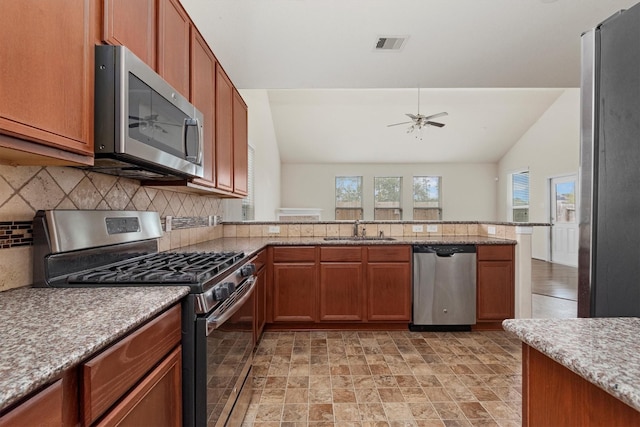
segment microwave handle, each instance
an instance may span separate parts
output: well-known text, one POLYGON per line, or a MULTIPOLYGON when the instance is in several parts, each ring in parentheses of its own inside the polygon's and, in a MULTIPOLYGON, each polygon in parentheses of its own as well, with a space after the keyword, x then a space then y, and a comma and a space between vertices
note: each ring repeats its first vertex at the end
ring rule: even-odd
POLYGON ((195 160, 195 164, 201 165, 203 156, 203 132, 200 131, 200 123, 199 119, 195 118, 186 118, 185 121, 185 128, 184 147, 185 154, 188 160, 192 156, 188 156, 187 149, 187 141, 186 134, 187 130, 186 128, 190 126, 195 126, 198 133, 198 149, 197 156, 195 160))

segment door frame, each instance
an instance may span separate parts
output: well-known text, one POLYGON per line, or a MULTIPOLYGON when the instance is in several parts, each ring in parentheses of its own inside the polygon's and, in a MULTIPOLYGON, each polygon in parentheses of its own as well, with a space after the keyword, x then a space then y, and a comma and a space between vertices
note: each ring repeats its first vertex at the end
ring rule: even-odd
MULTIPOLYGON (((574 172, 554 175, 547 177, 546 194, 546 202, 547 220, 549 224, 552 224, 553 206, 553 201, 551 200, 552 190, 552 183, 553 179, 575 177, 576 217, 576 224, 580 224, 579 212, 580 214, 580 184, 579 179, 580 175, 578 170, 574 172)), ((550 225, 546 234, 547 243, 546 246, 546 259, 548 262, 552 262, 553 232, 552 225, 550 225)))

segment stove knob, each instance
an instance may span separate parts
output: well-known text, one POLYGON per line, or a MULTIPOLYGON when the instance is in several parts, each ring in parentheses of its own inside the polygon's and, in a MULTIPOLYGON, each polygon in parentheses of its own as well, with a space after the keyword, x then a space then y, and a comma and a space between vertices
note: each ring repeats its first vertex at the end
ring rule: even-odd
POLYGON ((219 302, 223 301, 229 297, 230 293, 228 288, 223 284, 224 285, 219 286, 214 289, 214 294, 215 300, 219 302))
POLYGON ((242 277, 247 277, 252 275, 256 272, 255 264, 251 263, 242 266, 240 272, 240 273, 242 277))
POLYGON ((235 291, 236 289, 235 283, 231 282, 228 282, 223 285, 226 287, 226 288, 229 294, 229 295, 235 291))

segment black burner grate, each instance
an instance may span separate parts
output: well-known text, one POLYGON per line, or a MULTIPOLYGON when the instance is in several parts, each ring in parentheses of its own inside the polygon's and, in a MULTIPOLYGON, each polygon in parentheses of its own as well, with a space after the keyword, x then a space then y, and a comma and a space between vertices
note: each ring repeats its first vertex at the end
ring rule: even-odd
POLYGON ((245 256, 243 252, 191 253, 157 253, 101 268, 69 275, 66 280, 70 284, 111 284, 135 283, 144 284, 152 283, 175 284, 202 284, 234 264, 245 256))

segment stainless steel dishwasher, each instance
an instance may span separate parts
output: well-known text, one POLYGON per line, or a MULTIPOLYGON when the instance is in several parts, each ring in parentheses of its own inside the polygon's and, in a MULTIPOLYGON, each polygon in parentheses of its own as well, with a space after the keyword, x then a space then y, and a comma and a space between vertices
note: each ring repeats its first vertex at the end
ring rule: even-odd
POLYGON ((469 330, 471 325, 476 323, 476 245, 413 245, 413 301, 411 330, 443 329, 450 330, 469 330))

